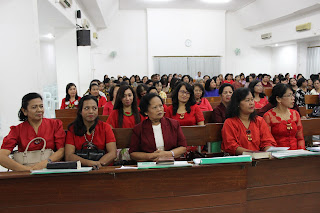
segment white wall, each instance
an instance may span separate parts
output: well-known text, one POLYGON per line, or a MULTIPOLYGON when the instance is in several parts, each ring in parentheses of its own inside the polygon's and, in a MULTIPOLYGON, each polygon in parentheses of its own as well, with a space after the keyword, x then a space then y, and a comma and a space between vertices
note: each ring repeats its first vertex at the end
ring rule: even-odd
POLYGON ((19 124, 17 114, 21 104, 21 99, 26 93, 33 92, 41 92, 41 88, 40 83, 42 79, 40 77, 41 68, 40 57, 40 45, 38 28, 37 5, 37 0, 12 0, 10 1, 0 1, 0 25, 1 29, 5 29, 5 33, 0 33, 0 39, 2 43, 0 50, 1 63, 0 64, 1 75, 0 82, 1 87, 0 99, 2 100, 0 106, 0 136, 1 138, 9 133, 9 126, 19 124))
POLYGON ((56 85, 57 83, 56 66, 55 45, 53 40, 48 40, 46 41, 41 41, 40 44, 41 64, 41 71, 42 69, 41 75, 41 79, 45 79, 45 81, 40 82, 41 84, 41 89, 45 86, 56 85))
POLYGON ((222 56, 222 73, 224 69, 225 43, 225 11, 201 10, 168 9, 167 9, 147 9, 148 23, 148 67, 149 75, 153 74, 153 56, 222 56), (189 38, 192 42, 191 47, 186 47, 185 42, 189 38))
POLYGON ((92 53, 93 55, 93 61, 94 77, 103 80, 103 76, 106 74, 116 77, 118 75, 125 75, 129 76, 135 74, 142 76, 147 74, 147 25, 146 12, 142 10, 137 11, 118 11, 107 29, 99 31, 99 47, 93 49, 92 53), (110 57, 111 51, 116 51, 118 55, 114 58, 110 57))
POLYGON ((272 73, 277 74, 281 73, 284 75, 289 72, 292 77, 297 71, 297 45, 286 45, 288 46, 274 47, 272 50, 272 65, 271 70, 272 68, 272 73))

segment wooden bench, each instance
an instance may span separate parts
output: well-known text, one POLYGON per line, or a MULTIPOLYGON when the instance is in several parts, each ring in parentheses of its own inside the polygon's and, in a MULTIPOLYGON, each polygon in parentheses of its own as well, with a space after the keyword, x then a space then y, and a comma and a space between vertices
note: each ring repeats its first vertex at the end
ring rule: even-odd
POLYGON ((221 97, 219 96, 217 97, 205 97, 209 102, 216 103, 216 102, 220 104, 221 101, 221 97))
POLYGON ((274 88, 271 87, 267 87, 269 88, 264 88, 264 92, 267 97, 268 97, 269 99, 272 94, 272 89, 274 88))
MULTIPOLYGON (((58 117, 60 118, 55 118, 61 120, 63 124, 63 129, 66 131, 68 129, 68 125, 72 123, 75 119, 75 117, 58 117)), ((106 122, 106 120, 107 120, 109 116, 107 115, 100 115, 98 116, 101 121, 106 122)))
POLYGON ((320 118, 313 118, 311 119, 303 119, 301 120, 303 128, 303 132, 304 136, 320 135, 320 127, 319 129, 320 123, 320 118))
MULTIPOLYGON (((74 118, 78 115, 77 114, 78 109, 59 109, 55 110, 56 119, 57 118, 64 117, 70 117, 74 118)), ((99 107, 98 110, 98 115, 102 115, 103 111, 103 107, 99 107)))
POLYGON ((210 123, 214 123, 212 121, 213 115, 213 111, 203 111, 203 115, 205 120, 204 122, 205 124, 210 123))
POLYGON ((308 109, 309 107, 307 106, 312 105, 319 105, 319 95, 305 95, 305 102, 306 114, 311 114, 313 111, 313 109, 308 109))

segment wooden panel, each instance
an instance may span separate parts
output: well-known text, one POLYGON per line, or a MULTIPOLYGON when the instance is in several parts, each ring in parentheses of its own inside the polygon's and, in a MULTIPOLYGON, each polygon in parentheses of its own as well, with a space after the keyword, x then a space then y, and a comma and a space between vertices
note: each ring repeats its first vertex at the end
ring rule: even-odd
MULTIPOLYGON (((68 129, 68 125, 72 123, 76 118, 74 117, 61 117, 57 118, 57 119, 61 120, 63 125, 63 129, 66 131, 68 129)), ((104 123, 108 118, 109 116, 107 115, 98 115, 99 119, 103 121, 104 123)))
POLYGON ((183 133, 186 138, 186 139, 188 146, 197 146, 206 145, 206 126, 181 126, 183 133))
POLYGON ((218 102, 220 105, 221 99, 221 97, 219 96, 217 97, 204 97, 210 102, 218 102))
POLYGON ((307 114, 306 109, 306 107, 299 107, 299 110, 301 117, 304 116, 308 115, 307 114))
POLYGON ((319 212, 320 194, 320 193, 312 193, 310 194, 304 194, 291 196, 279 197, 275 198, 265 199, 250 201, 247 202, 247 211, 245 212, 252 213, 268 213, 272 212, 283 213, 294 213, 298 212, 305 213, 314 213, 319 212))
POLYGON ((269 198, 276 197, 295 195, 307 193, 316 193, 314 192, 320 193, 320 181, 312 181, 308 182, 294 183, 291 184, 277 185, 261 187, 257 187, 249 188, 248 191, 248 200, 253 200, 269 198))
POLYGON ((248 187, 255 187, 272 185, 279 184, 277 185, 292 183, 311 181, 316 181, 320 180, 320 156, 316 156, 312 157, 302 157, 282 159, 262 160, 257 161, 257 165, 254 167, 248 167, 248 187))
POLYGON ((106 122, 109 116, 110 115, 100 115, 98 116, 101 121, 106 122))
POLYGON ((320 135, 320 128, 318 128, 320 125, 320 119, 318 118, 314 118, 312 119, 303 119, 301 120, 303 128, 303 132, 304 136, 319 135, 320 135))
POLYGON ((264 92, 267 97, 269 98, 272 94, 272 89, 274 88, 264 88, 264 92))
POLYGON ((165 104, 168 105, 168 104, 171 105, 172 103, 172 98, 166 98, 165 100, 165 104))
POLYGON ((55 112, 56 118, 65 117, 70 117, 74 118, 78 115, 77 114, 78 109, 59 109, 55 110, 55 112))
POLYGON ((237 205, 231 205, 215 207, 208 207, 191 209, 187 209, 171 211, 162 211, 165 213, 171 212, 174 213, 181 213, 179 212, 188 213, 226 213, 245 213, 246 211, 245 205, 241 204, 237 205))
POLYGON ((305 95, 305 104, 317 104, 315 105, 319 104, 319 95, 305 95))
POLYGON ((205 119, 204 123, 205 121, 205 124, 210 123, 212 123, 212 117, 213 111, 203 111, 203 115, 205 119))
POLYGON ((113 131, 116 139, 117 147, 118 148, 128 148, 129 146, 130 145, 132 132, 133 132, 131 128, 114 128, 113 131))
POLYGON ((206 141, 209 142, 222 141, 222 136, 221 132, 223 125, 222 123, 209 123, 207 124, 206 125, 206 141))

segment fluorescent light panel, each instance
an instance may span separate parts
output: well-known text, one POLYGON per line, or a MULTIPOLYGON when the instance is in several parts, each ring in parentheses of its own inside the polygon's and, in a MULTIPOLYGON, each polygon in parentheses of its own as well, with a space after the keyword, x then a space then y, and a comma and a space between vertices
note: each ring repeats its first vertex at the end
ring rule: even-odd
POLYGON ((201 0, 202 2, 216 4, 221 4, 230 2, 232 0, 201 0))

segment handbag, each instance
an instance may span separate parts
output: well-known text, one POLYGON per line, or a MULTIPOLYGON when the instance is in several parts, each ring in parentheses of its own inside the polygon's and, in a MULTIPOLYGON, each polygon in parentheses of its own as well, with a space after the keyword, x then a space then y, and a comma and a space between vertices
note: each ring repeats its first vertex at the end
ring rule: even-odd
POLYGON ((316 106, 313 108, 313 112, 311 113, 311 117, 320 117, 320 106, 316 106))
POLYGON ((24 152, 20 152, 16 151, 13 153, 13 159, 17 162, 24 165, 32 165, 48 159, 54 152, 52 149, 46 149, 46 141, 44 138, 38 137, 33 139, 28 143, 28 144, 24 152), (43 140, 44 142, 44 144, 41 150, 29 151, 28 150, 30 144, 36 140, 43 140))
POLYGON ((85 159, 92 160, 92 161, 96 161, 100 160, 101 157, 105 155, 105 151, 103 150, 98 149, 96 145, 95 145, 90 141, 86 141, 82 146, 81 150, 76 150, 75 153, 76 155, 85 159))

